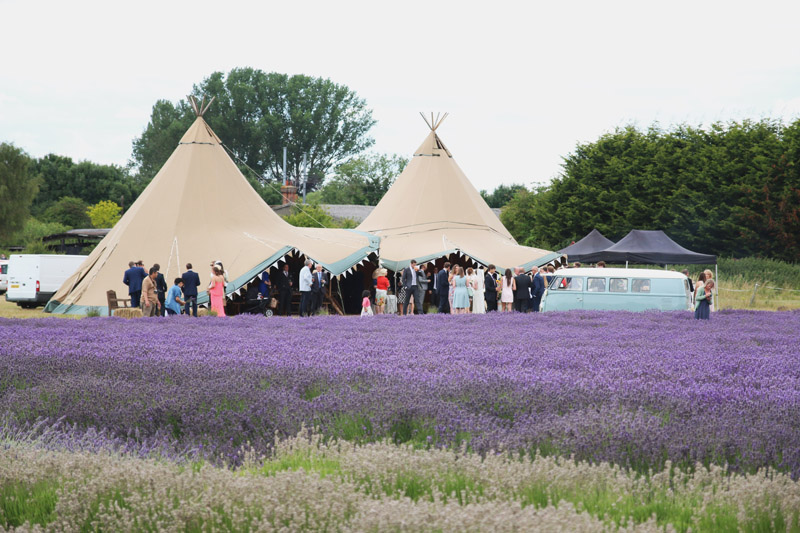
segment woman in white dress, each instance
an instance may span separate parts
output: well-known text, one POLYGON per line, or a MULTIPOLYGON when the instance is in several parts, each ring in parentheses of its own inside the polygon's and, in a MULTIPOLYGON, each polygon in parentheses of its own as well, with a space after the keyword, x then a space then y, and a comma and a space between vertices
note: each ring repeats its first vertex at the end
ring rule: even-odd
POLYGON ((486 310, 485 303, 485 289, 484 282, 485 274, 483 268, 478 268, 473 280, 473 289, 474 291, 472 312, 478 314, 485 314, 486 310))
POLYGON ((507 268, 502 279, 502 289, 501 296, 502 312, 511 312, 514 300, 513 293, 516 289, 515 279, 513 278, 511 269, 507 268))

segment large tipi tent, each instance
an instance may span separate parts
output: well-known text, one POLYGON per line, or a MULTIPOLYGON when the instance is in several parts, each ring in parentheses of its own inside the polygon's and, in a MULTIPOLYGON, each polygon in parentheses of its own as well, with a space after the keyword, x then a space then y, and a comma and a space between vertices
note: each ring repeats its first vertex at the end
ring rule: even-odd
POLYGON ((412 258, 422 263, 455 254, 463 254, 483 265, 494 264, 500 269, 521 266, 526 269, 561 260, 563 254, 519 245, 470 182, 441 140, 436 131, 446 116, 429 120, 423 115, 431 130, 408 164, 375 208, 357 228, 381 237, 380 255, 381 263, 391 270, 397 271, 408 265, 412 258))
MULTIPOLYGON (((182 272, 186 263, 192 263, 204 280, 211 261, 222 260, 230 278, 226 290, 229 295, 240 289, 267 268, 291 254, 302 254, 320 264, 335 276, 347 271, 378 251, 379 238, 355 230, 299 228, 291 226, 274 213, 250 185, 226 152, 221 142, 202 117, 207 107, 202 109, 192 102, 198 116, 165 164, 136 201, 72 276, 62 286, 48 304, 46 310, 53 313, 85 314, 90 307, 107 309, 106 291, 113 289, 120 295, 127 295, 127 287, 121 282, 129 261, 143 259, 148 266, 158 262, 169 285, 182 272)), ((208 303, 208 293, 199 294, 198 303, 208 303)))

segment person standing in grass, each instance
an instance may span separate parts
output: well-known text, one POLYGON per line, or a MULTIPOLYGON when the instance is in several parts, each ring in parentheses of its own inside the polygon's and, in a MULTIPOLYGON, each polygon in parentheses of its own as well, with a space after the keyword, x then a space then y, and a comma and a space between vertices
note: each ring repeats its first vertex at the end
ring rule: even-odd
MULTIPOLYGON (((712 270, 708 269, 704 270, 704 271, 706 283, 709 281, 713 281, 714 274, 712 270)), ((716 310, 715 307, 713 300, 710 305, 710 312, 714 312, 716 310)))
POLYGON ((362 306, 361 315, 362 317, 367 316, 373 316, 373 313, 370 301, 370 291, 365 289, 362 293, 362 306))
POLYGON ((158 270, 154 267, 150 268, 149 275, 144 280, 142 284, 143 310, 143 316, 148 317, 158 316, 159 302, 157 297, 156 280, 158 270))
POLYGON ((131 300, 131 306, 135 308, 140 307, 141 296, 142 292, 142 284, 147 275, 143 268, 143 264, 140 260, 139 262, 129 262, 129 269, 125 271, 124 275, 123 282, 128 287, 131 300))
POLYGON ((710 320, 710 315, 711 305, 713 301, 712 292, 714 285, 713 279, 708 279, 699 291, 696 297, 695 312, 694 319, 699 319, 710 320))
POLYGON ((467 278, 465 275, 463 267, 457 265, 454 269, 454 276, 451 284, 453 288, 453 304, 454 314, 466 314, 470 304, 467 286, 467 278))
POLYGON ((209 293, 211 306, 211 310, 216 312, 217 316, 224 317, 226 316, 225 312, 224 297, 225 280, 222 269, 217 266, 213 266, 211 283, 209 289, 209 293))
POLYGON ((510 268, 506 268, 505 273, 502 279, 501 287, 501 303, 503 312, 510 312, 514 303, 514 292, 516 289, 516 283, 510 268))
POLYGON ((301 293, 300 316, 309 316, 311 307, 311 291, 313 279, 313 276, 311 272, 314 263, 310 260, 306 260, 303 267, 300 272, 299 277, 299 289, 301 293))
POLYGON ((448 296, 450 286, 449 281, 449 270, 451 265, 449 262, 445 262, 442 269, 436 274, 436 289, 438 292, 438 313, 450 313, 450 308, 448 296))
POLYGON ((192 316, 197 317, 197 306, 198 288, 201 284, 199 275, 192 270, 192 264, 187 262, 186 267, 187 271, 182 274, 183 286, 183 294, 185 302, 185 313, 188 317, 190 313, 190 308, 192 316))
POLYGON ((179 315, 181 314, 181 307, 186 305, 185 301, 181 299, 184 282, 182 278, 180 277, 174 279, 174 285, 167 291, 165 300, 165 308, 168 316, 179 315))
POLYGON ((388 290, 389 289, 390 283, 387 277, 387 271, 384 267, 377 270, 375 303, 377 312, 379 314, 384 314, 388 290))
POLYGON ((698 292, 703 288, 705 281, 706 277, 704 272, 701 272, 698 277, 698 279, 694 286, 692 297, 692 301, 693 305, 696 304, 698 292))

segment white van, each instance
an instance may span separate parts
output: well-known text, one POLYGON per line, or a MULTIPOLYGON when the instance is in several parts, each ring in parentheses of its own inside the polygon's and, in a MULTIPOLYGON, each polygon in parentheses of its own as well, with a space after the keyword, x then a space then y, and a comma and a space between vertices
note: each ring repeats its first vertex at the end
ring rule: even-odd
POLYGON ((32 308, 46 303, 69 277, 74 273, 85 260, 87 256, 75 255, 11 255, 9 259, 8 272, 8 290, 6 294, 6 301, 15 302, 19 307, 32 308))
POLYGON ((0 294, 6 292, 8 288, 7 278, 8 268, 9 261, 4 259, 0 261, 0 294))
POLYGON ((574 268, 572 269, 559 269, 552 278, 542 302, 541 311, 557 311, 578 309, 639 311, 650 310, 692 310, 688 278, 679 272, 649 269, 604 268, 574 268))

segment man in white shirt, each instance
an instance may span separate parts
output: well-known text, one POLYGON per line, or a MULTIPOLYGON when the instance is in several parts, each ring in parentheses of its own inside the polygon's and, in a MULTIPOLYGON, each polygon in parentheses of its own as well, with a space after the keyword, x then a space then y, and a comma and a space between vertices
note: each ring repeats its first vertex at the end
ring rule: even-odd
POLYGON ((309 260, 306 260, 304 266, 301 270, 299 276, 299 289, 301 293, 300 314, 302 316, 308 316, 309 314, 311 302, 311 287, 313 280, 311 269, 313 265, 313 261, 309 260))

